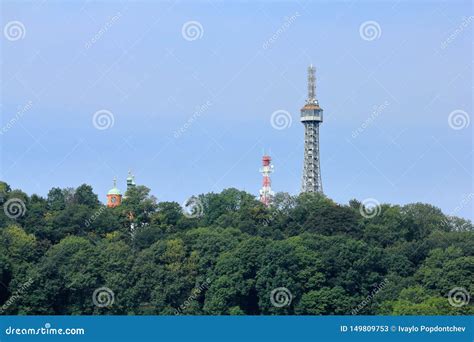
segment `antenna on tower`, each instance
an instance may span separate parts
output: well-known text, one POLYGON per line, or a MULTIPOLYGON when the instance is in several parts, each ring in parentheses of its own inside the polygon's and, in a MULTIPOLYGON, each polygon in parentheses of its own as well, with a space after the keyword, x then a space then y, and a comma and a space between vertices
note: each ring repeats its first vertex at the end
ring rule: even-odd
POLYGON ((317 103, 316 96, 316 84, 315 69, 312 64, 308 67, 308 96, 307 103, 314 104, 312 103, 317 103))

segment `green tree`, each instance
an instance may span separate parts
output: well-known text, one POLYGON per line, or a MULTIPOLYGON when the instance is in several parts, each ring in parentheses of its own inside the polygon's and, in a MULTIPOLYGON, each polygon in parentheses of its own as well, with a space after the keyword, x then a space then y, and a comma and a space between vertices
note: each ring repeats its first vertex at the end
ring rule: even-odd
POLYGON ((437 208, 427 204, 418 203, 402 206, 382 204, 375 216, 368 218, 360 214, 361 201, 353 200, 343 206, 320 194, 303 194, 296 196, 278 192, 271 207, 266 207, 252 195, 234 188, 197 196, 196 217, 187 217, 177 202, 157 202, 145 186, 131 187, 125 194, 122 205, 111 209, 100 203, 91 186, 84 184, 76 188, 51 188, 46 198, 34 194, 30 196, 20 190, 12 190, 8 184, 0 181, 0 202, 4 205, 9 198, 23 202, 26 210, 19 216, 6 215, 7 207, 0 211, 0 305, 7 303, 17 289, 27 286, 27 290, 2 312, 6 314, 100 314, 261 315, 339 315, 360 314, 411 315, 467 315, 474 314, 472 305, 453 306, 453 291, 465 291, 466 295, 474 293, 474 230, 471 222, 457 217, 446 216, 437 208), (99 307, 92 297, 99 288, 108 290, 115 300, 106 307, 99 307))
POLYGON ((82 185, 78 187, 75 191, 73 196, 74 202, 74 203, 83 205, 94 208, 98 207, 99 203, 98 196, 94 193, 92 188, 91 186, 86 184, 82 184, 82 185))
POLYGON ((66 238, 51 248, 32 271, 29 276, 34 280, 34 286, 23 296, 19 312, 27 314, 91 314, 94 310, 94 303, 92 297, 94 290, 103 285, 100 261, 98 250, 90 241, 84 238, 71 236, 66 238))

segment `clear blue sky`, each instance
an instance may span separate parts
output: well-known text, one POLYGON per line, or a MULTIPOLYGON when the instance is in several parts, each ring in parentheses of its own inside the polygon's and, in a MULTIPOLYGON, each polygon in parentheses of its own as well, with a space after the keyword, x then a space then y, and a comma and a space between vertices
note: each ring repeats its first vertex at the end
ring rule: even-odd
POLYGON ((270 151, 274 160, 273 189, 297 194, 300 190, 303 153, 303 127, 297 116, 306 96, 306 68, 312 62, 317 68, 317 96, 325 112, 325 120, 321 128, 322 177, 325 194, 339 203, 370 198, 395 204, 426 202, 438 206, 446 213, 473 219, 472 78, 472 31, 474 23, 470 1, 270 2, 126 2, 47 1, 41 2, 1 2, 1 65, 2 161, 0 179, 31 194, 46 195, 51 187, 74 187, 84 183, 90 183, 103 201, 115 175, 123 191, 128 169, 133 169, 138 183, 148 186, 159 200, 182 201, 191 195, 235 187, 256 194, 261 184, 260 167, 262 150, 270 151), (104 130, 95 129, 92 121, 94 113, 104 108, 113 114, 114 125, 104 130), (270 117, 277 110, 286 110, 292 115, 292 125, 280 131, 272 127, 270 117), (183 35, 183 25, 191 21, 199 22, 197 38, 191 30, 183 35), (374 31, 360 29, 368 21, 375 21, 374 31), (13 20, 24 25, 11 28, 13 20))

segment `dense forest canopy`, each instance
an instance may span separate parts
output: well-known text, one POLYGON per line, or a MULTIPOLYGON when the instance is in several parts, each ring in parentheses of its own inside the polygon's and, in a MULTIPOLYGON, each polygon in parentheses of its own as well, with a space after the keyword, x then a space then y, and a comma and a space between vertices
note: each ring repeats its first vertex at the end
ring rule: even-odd
POLYGON ((176 202, 158 202, 143 185, 128 190, 121 206, 109 209, 99 201, 91 186, 84 184, 75 189, 52 188, 46 198, 11 189, 8 184, 0 181, 0 200, 4 208, 0 213, 0 314, 84 314, 283 315, 381 314, 386 315, 443 315, 474 314, 474 305, 467 303, 465 297, 474 294, 474 230, 471 221, 445 215, 437 208, 428 204, 416 203, 403 206, 383 204, 369 215, 364 215, 363 204, 354 199, 347 205, 339 205, 321 194, 302 194, 294 197, 284 193, 276 194, 273 207, 266 208, 250 194, 234 189, 192 197, 191 211, 186 212, 176 202), (452 298, 452 289, 464 291, 452 298), (6 208, 15 202, 20 206, 6 208))

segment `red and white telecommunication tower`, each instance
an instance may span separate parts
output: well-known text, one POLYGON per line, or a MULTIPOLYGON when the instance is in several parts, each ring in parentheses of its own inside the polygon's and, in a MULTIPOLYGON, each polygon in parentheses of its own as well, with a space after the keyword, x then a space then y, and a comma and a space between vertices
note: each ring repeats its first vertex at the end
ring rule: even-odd
POLYGON ((271 157, 265 154, 262 159, 262 168, 259 170, 263 177, 262 187, 260 190, 260 200, 264 205, 269 206, 271 205, 274 193, 271 189, 271 182, 270 175, 273 171, 273 166, 271 163, 271 157))

